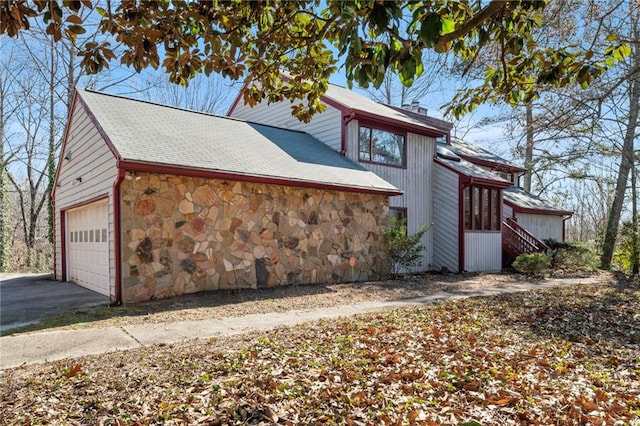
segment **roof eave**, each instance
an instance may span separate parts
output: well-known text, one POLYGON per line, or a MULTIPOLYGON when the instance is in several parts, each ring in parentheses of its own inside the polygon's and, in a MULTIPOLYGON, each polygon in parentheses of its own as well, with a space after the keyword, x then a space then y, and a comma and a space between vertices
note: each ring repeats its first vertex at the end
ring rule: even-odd
POLYGON ((384 116, 367 111, 345 105, 333 99, 326 94, 321 96, 321 100, 327 104, 339 110, 344 114, 354 114, 356 119, 363 119, 374 120, 381 123, 404 129, 413 133, 434 137, 446 136, 450 133, 444 130, 415 123, 411 123, 384 116))
POLYGON ((477 177, 474 177, 452 167, 448 164, 437 158, 433 160, 438 164, 450 170, 463 178, 463 182, 470 185, 477 184, 477 185, 488 186, 494 188, 505 189, 513 185, 511 184, 513 183, 502 180, 493 179, 477 177))
POLYGON ((515 173, 526 172, 526 169, 518 166, 503 163, 479 158, 466 154, 461 154, 456 152, 457 155, 466 160, 472 163, 482 166, 490 167, 497 171, 511 173, 515 173))
POLYGON ((559 210, 551 209, 543 209, 524 207, 513 202, 505 199, 504 202, 509 206, 517 213, 530 214, 534 214, 552 216, 571 216, 575 213, 572 211, 559 210))
POLYGON ((207 178, 221 179, 289 186, 332 190, 361 193, 367 193, 388 196, 402 195, 404 192, 397 188, 389 188, 367 187, 340 184, 273 176, 254 174, 241 173, 229 171, 197 168, 168 164, 152 163, 134 160, 120 160, 118 163, 118 169, 129 171, 139 171, 155 173, 162 173, 207 178))

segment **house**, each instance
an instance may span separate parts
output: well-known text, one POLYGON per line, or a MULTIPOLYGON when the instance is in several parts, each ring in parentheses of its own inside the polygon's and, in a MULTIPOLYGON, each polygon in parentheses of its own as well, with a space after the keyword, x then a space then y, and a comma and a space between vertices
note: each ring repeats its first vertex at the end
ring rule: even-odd
POLYGON ((523 252, 538 251, 547 248, 540 239, 559 236, 558 230, 570 212, 558 209, 517 187, 518 178, 525 170, 480 148, 451 137, 451 123, 427 116, 418 104, 401 108, 380 104, 343 87, 331 84, 322 99, 326 106, 326 110, 315 115, 309 123, 302 123, 291 115, 291 105, 288 101, 272 104, 262 103, 252 108, 245 105, 237 98, 228 112, 229 116, 289 129, 304 130, 338 152, 369 169, 405 192, 390 199, 390 214, 406 218, 408 233, 415 233, 423 223, 432 226, 421 241, 426 247, 420 267, 413 270, 484 271, 501 270, 504 254, 510 259, 523 252))
MULTIPOLYGON (((508 187, 504 187, 502 191, 502 222, 501 226, 503 263, 510 263, 520 254, 524 252, 543 251, 549 249, 543 241, 549 239, 564 241, 565 237, 565 221, 573 215, 571 211, 563 210, 527 191, 519 186, 519 178, 527 170, 513 164, 503 158, 480 147, 456 138, 451 138, 447 147, 455 155, 481 169, 499 176, 512 184, 508 187)), ((466 211, 464 218, 468 218, 466 211)))
MULTIPOLYGON (((403 190, 404 194, 390 198, 390 215, 407 219, 408 233, 414 233, 423 225, 434 224, 433 209, 433 171, 436 141, 447 136, 449 132, 408 115, 401 111, 378 103, 343 87, 330 84, 327 93, 321 98, 327 109, 315 115, 309 123, 303 123, 291 115, 290 103, 284 102, 271 104, 261 103, 253 108, 243 104, 240 95, 230 107, 229 116, 293 130, 303 130, 346 157, 360 164, 394 186, 403 190)), ((433 261, 434 233, 430 231, 423 236, 422 244, 427 248, 423 253, 422 264, 415 271, 434 269, 433 261)))
POLYGON ((340 154, 308 133, 191 111, 85 90, 76 90, 52 193, 55 212, 55 279, 72 281, 110 297, 114 303, 129 303, 207 290, 251 288, 297 283, 323 283, 386 278, 388 274, 388 252, 380 231, 388 224, 389 196, 401 196, 402 191, 360 164, 340 154))

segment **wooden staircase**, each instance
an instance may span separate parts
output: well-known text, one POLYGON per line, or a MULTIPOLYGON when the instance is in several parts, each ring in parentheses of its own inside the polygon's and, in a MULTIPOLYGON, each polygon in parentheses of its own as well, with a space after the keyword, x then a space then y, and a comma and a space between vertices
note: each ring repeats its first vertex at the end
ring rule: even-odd
POLYGON ((527 230, 520 225, 512 218, 506 218, 503 222, 502 238, 503 258, 503 266, 511 266, 511 263, 521 254, 525 253, 544 252, 550 249, 545 243, 538 239, 527 230))

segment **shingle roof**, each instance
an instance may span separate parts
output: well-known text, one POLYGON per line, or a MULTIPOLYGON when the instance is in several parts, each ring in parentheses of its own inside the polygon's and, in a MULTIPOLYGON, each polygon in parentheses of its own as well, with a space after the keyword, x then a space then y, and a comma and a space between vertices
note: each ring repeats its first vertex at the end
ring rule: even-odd
POLYGON ((353 161, 341 155, 307 133, 282 129, 239 120, 186 110, 92 91, 78 90, 78 94, 88 107, 119 155, 124 160, 259 177, 283 179, 293 182, 305 182, 378 192, 401 193, 398 189, 353 161))
POLYGON ((450 149, 460 156, 463 156, 473 161, 473 159, 479 160, 485 162, 493 163, 498 167, 502 166, 510 169, 526 171, 525 169, 512 163, 505 159, 480 147, 457 138, 451 138, 450 149))
POLYGON ((548 214, 564 215, 573 214, 573 212, 560 209, 551 203, 540 198, 520 187, 513 186, 503 191, 503 197, 506 202, 511 205, 520 208, 523 212, 530 211, 533 213, 541 213, 545 212, 548 214))
POLYGON ((486 181, 490 181, 498 186, 503 187, 511 184, 511 183, 497 174, 463 159, 457 156, 449 150, 450 146, 448 144, 438 143, 436 147, 437 153, 437 162, 444 165, 460 174, 473 179, 478 179, 486 181))
POLYGON ((348 109, 363 112, 392 120, 397 123, 411 126, 415 128, 421 128, 428 132, 442 134, 447 133, 443 130, 429 125, 422 120, 413 117, 400 111, 395 108, 376 102, 349 89, 333 84, 329 84, 328 89, 324 96, 334 102, 339 104, 348 109))

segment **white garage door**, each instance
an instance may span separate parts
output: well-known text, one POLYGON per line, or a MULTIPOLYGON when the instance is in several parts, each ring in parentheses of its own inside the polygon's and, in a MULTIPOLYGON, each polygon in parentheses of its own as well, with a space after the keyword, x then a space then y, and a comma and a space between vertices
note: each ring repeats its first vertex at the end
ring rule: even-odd
POLYGON ((108 200, 103 200, 67 212, 67 247, 68 255, 67 260, 69 280, 84 287, 108 296, 110 295, 109 280, 109 252, 108 229, 108 200))

